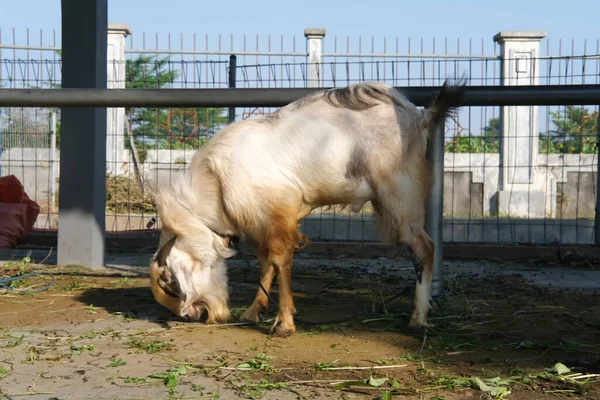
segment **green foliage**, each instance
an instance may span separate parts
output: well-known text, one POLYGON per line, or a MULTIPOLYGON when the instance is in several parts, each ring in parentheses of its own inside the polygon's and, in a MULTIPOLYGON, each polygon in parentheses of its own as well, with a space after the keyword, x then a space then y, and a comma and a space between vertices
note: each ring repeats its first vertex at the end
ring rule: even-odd
POLYGON ((446 147, 446 151, 450 153, 499 153, 499 139, 481 136, 461 136, 453 139, 446 147))
POLYGON ((126 344, 130 347, 137 348, 139 352, 145 352, 150 354, 170 349, 172 346, 170 342, 164 341, 146 341, 131 337, 127 340, 126 344))
MULTIPOLYGON (((135 139, 136 145, 144 149, 156 149, 158 144, 158 148, 176 150, 180 149, 193 150, 201 147, 207 139, 222 125, 227 123, 228 119, 224 108, 151 109, 147 108, 126 108, 126 118, 125 125, 131 123, 131 129, 135 139)), ((141 89, 156 89, 172 87, 174 82, 179 76, 179 72, 167 57, 160 59, 154 56, 142 55, 126 61, 126 88, 141 89)), ((57 145, 60 145, 61 128, 60 109, 54 109, 57 113, 57 145)), ((44 86, 55 89, 61 88, 61 84, 47 81, 44 86)), ((58 60, 62 59, 61 51, 57 51, 58 60)), ((129 149, 129 141, 125 140, 126 146, 129 149)))
POLYGON ((500 123, 499 118, 491 118, 488 123, 488 124, 482 131, 482 136, 458 136, 452 139, 446 146, 446 151, 450 153, 499 153, 500 123))
MULTIPOLYGON (((227 123, 227 117, 224 113, 225 108, 214 108, 198 109, 194 108, 162 109, 138 108, 126 108, 127 123, 131 123, 132 132, 135 138, 136 144, 143 148, 150 149, 157 148, 176 149, 196 149, 202 146, 208 137, 212 134, 223 124, 227 123)), ((167 58, 159 59, 155 57, 143 55, 133 60, 127 60, 126 71, 126 88, 143 89, 154 89, 171 87, 179 75, 167 58)))
MULTIPOLYGON (((554 128, 547 134, 539 133, 539 154, 595 154, 596 150, 598 112, 592 112, 586 107, 566 106, 558 111, 550 111, 550 117, 554 128)), ((500 135, 500 118, 491 118, 479 136, 456 136, 446 144, 446 151, 450 153, 499 153, 500 135)))
POLYGON ((269 374, 273 373, 274 369, 272 365, 268 361, 268 360, 276 357, 272 356, 269 356, 263 353, 258 353, 255 358, 243 363, 238 364, 236 367, 237 370, 250 371, 256 372, 260 371, 264 371, 269 374))
POLYGON ((596 150, 598 112, 591 113, 588 108, 573 106, 566 106, 560 111, 550 112, 551 119, 556 129, 550 131, 548 135, 540 134, 540 140, 539 151, 543 154, 594 154, 596 150))

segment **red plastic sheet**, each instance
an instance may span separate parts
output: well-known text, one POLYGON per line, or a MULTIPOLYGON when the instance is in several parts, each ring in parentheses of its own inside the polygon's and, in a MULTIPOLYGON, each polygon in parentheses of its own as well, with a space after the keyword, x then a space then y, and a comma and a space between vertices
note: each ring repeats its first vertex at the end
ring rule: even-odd
POLYGON ((21 182, 13 175, 0 177, 0 248, 13 248, 21 244, 33 228, 40 211, 39 205, 28 197, 21 182))

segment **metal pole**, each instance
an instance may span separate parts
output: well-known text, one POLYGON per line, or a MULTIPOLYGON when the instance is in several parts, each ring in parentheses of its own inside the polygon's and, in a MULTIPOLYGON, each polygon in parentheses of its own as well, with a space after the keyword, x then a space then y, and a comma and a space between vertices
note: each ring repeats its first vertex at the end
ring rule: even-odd
MULTIPOLYGON (((57 264, 62 265, 79 265, 91 268, 105 268, 106 143, 107 121, 107 108, 87 108, 77 105, 61 109, 61 128, 59 200, 58 245, 57 264)), ((62 90, 107 90, 107 60, 108 0, 61 0, 62 76, 62 90)))
MULTIPOLYGON (((244 107, 282 107, 305 96, 327 88, 214 88, 192 89, 129 89, 71 88, 65 87, 61 89, 0 89, 0 106, 11 107, 54 107, 73 108, 121 107, 166 108, 244 107)), ((470 86, 466 88, 462 101, 452 106, 486 106, 567 105, 598 104, 600 100, 600 85, 586 85, 515 86, 470 86)), ((396 87, 399 91, 406 95, 416 106, 428 106, 439 93, 440 87, 396 87)))
MULTIPOLYGON (((2 131, 3 125, 2 113, 2 109, 0 106, 0 160, 1 161, 2 154, 3 150, 3 139, 5 132, 2 131)), ((0 162, 0 177, 2 176, 2 163, 0 162)))
POLYGON ((600 145, 600 105, 599 110, 597 118, 597 137, 596 150, 597 164, 597 168, 596 175, 597 173, 596 190, 596 199, 595 212, 594 241, 596 245, 600 245, 600 188, 600 159, 599 155, 600 145))
MULTIPOLYGON (((231 53, 229 63, 229 88, 236 88, 236 80, 237 60, 237 56, 231 53)), ((229 107, 228 114, 229 119, 229 123, 233 123, 235 120, 235 107, 229 107)))
POLYGON ((426 213, 425 230, 432 239, 434 246, 433 275, 432 282, 432 296, 439 296, 443 294, 443 273, 442 269, 443 253, 443 192, 444 170, 444 146, 445 122, 439 124, 436 132, 432 137, 428 144, 427 153, 427 157, 432 167, 432 186, 426 204, 426 213))
POLYGON ((56 110, 52 110, 50 113, 50 125, 51 130, 50 143, 50 153, 51 166, 50 189, 50 200, 51 204, 50 209, 52 210, 55 205, 56 187, 56 179, 57 175, 56 166, 56 144, 57 122, 56 110))

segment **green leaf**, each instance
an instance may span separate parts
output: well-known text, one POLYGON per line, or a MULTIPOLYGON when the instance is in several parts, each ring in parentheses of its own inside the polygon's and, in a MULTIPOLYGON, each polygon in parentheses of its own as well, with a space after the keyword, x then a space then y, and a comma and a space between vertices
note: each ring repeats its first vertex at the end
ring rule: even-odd
MULTIPOLYGON (((503 387, 492 384, 487 384, 483 382, 479 377, 475 377, 471 379, 472 386, 477 389, 484 392, 489 392, 491 396, 496 397, 505 395, 510 394, 506 387, 503 387)), ((498 381, 496 382, 505 383, 498 381)))
POLYGON ((335 391, 347 387, 355 386, 370 387, 378 387, 384 384, 389 378, 373 378, 372 376, 367 379, 363 381, 352 381, 344 382, 334 386, 332 389, 335 391))
POLYGON ((559 375, 562 375, 571 372, 570 369, 563 364, 561 363, 556 363, 554 366, 555 369, 559 375))
POLYGON ((381 400, 392 400, 392 394, 388 391, 383 391, 381 395, 381 400))
POLYGON ((166 381, 165 386, 168 388, 176 387, 178 384, 178 380, 177 375, 173 374, 169 374, 166 381))
POLYGON ((375 387, 378 387, 384 384, 388 379, 389 378, 380 378, 378 379, 374 378, 371 376, 367 381, 368 385, 375 387))
POLYGON ((112 359, 112 361, 109 365, 109 367, 116 367, 124 365, 126 365, 126 362, 121 359, 116 360, 112 359))

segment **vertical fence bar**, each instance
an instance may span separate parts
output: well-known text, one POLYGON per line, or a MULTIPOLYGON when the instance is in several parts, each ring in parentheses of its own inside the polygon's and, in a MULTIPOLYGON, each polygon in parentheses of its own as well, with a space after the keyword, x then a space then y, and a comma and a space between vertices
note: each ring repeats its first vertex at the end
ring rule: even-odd
MULTIPOLYGON (((236 88, 236 80, 237 60, 237 56, 231 53, 229 61, 229 78, 228 76, 229 83, 229 88, 236 88)), ((229 123, 233 123, 235 120, 235 107, 229 107, 228 112, 228 119, 229 123)))
POLYGON ((441 122, 438 127, 436 132, 428 142, 427 157, 432 166, 432 186, 426 202, 426 213, 425 230, 432 239, 434 246, 433 272, 432 285, 432 296, 439 296, 443 294, 443 273, 442 269, 443 251, 443 191, 444 169, 444 145, 445 123, 441 122))
POLYGON ((50 214, 53 214, 52 210, 55 205, 56 185, 57 171, 56 148, 57 121, 56 110, 52 110, 50 114, 50 127, 51 131, 50 144, 50 158, 51 162, 50 181, 50 214))
POLYGON ((594 241, 595 245, 600 245, 600 217, 599 219, 600 211, 600 148, 600 105, 599 110, 597 118, 597 140, 596 147, 597 167, 596 196, 594 230, 594 241))

